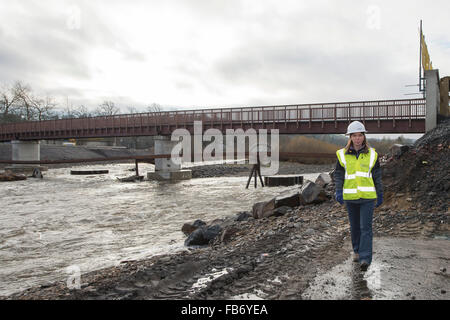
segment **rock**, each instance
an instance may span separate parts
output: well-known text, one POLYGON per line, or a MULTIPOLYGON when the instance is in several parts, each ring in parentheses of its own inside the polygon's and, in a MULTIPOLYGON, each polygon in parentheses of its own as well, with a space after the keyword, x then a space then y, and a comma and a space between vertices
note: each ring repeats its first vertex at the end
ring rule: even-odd
POLYGON ((273 211, 275 208, 275 198, 271 200, 266 202, 259 202, 253 205, 252 214, 252 215, 255 219, 259 219, 269 217, 273 215, 273 211))
POLYGON ((192 224, 186 223, 182 226, 181 230, 185 235, 189 235, 198 228, 206 225, 206 223, 199 219, 193 222, 195 223, 192 224))
POLYGON ((189 235, 194 231, 198 228, 192 227, 194 226, 188 223, 186 223, 182 226, 181 230, 185 235, 189 235))
POLYGON ((244 221, 248 220, 251 216, 248 211, 238 212, 236 219, 235 217, 235 221, 244 221))
POLYGON ((218 225, 213 225, 215 226, 211 226, 205 229, 204 230, 204 236, 205 238, 208 242, 212 240, 219 235, 222 231, 222 227, 218 225))
POLYGON ((185 241, 185 246, 206 245, 221 233, 222 229, 222 227, 218 225, 214 225, 214 226, 205 227, 203 226, 193 231, 185 241))
POLYGON ((225 243, 230 241, 233 236, 235 235, 238 230, 236 227, 228 227, 224 229, 221 235, 220 241, 225 243))
POLYGON ((28 178, 24 175, 20 174, 16 174, 8 170, 3 173, 0 173, 0 181, 14 181, 25 180, 28 178))
POLYGON ((327 200, 327 197, 325 192, 322 187, 318 186, 318 185, 311 181, 307 180, 305 184, 302 186, 301 190, 301 194, 300 200, 301 204, 321 203, 327 200))
POLYGON ((331 176, 327 173, 321 173, 316 180, 315 183, 323 188, 324 188, 329 184, 332 182, 331 176))
POLYGON ((335 169, 333 169, 333 170, 328 173, 328 174, 330 177, 332 182, 334 183, 335 181, 334 177, 335 171, 335 169))
POLYGON ((284 215, 288 212, 291 211, 291 207, 286 206, 282 206, 282 207, 277 208, 273 210, 272 215, 275 216, 280 216, 284 215))
POLYGON ((291 191, 293 190, 286 191, 275 197, 275 208, 286 206, 291 208, 296 207, 300 205, 300 198, 299 189, 291 191))

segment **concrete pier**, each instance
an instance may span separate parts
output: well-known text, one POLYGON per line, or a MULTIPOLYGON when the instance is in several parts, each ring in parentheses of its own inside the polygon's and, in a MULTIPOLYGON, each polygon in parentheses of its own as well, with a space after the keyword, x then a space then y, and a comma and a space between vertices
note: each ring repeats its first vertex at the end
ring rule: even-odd
POLYGON ((40 161, 40 141, 20 141, 16 140, 11 142, 12 148, 12 160, 23 161, 40 161))
MULTIPOLYGON (((192 174, 191 170, 181 170, 181 163, 176 163, 170 159, 156 158, 155 161, 155 172, 149 172, 146 177, 150 180, 158 180, 162 181, 167 180, 184 180, 192 178, 192 174)), ((155 136, 154 139, 154 155, 171 154, 173 147, 179 142, 175 141, 171 141, 171 136, 155 136)))
MULTIPOLYGON (((40 161, 40 141, 36 140, 26 141, 16 140, 11 141, 12 151, 12 161, 40 161)), ((14 172, 18 172, 28 174, 32 174, 33 170, 37 168, 41 171, 45 171, 49 168, 35 164, 13 164, 12 166, 4 169, 10 170, 14 172)))
POLYGON ((425 125, 426 133, 433 129, 437 126, 437 116, 439 112, 440 106, 440 94, 439 71, 437 70, 425 70, 426 88, 426 120, 425 125))

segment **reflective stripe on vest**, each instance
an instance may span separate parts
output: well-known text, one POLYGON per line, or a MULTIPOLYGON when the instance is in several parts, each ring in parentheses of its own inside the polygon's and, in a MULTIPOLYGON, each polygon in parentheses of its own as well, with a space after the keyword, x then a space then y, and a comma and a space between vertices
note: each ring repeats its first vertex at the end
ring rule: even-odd
POLYGON ((355 194, 359 191, 364 192, 376 192, 376 191, 375 187, 357 187, 357 189, 343 189, 343 193, 351 194, 355 194))
POLYGON ((373 199, 377 199, 376 191, 372 177, 371 171, 376 163, 377 155, 376 151, 371 147, 368 154, 360 154, 358 160, 354 154, 345 154, 345 149, 341 149, 336 152, 339 161, 345 169, 345 177, 343 189, 344 200, 373 199))

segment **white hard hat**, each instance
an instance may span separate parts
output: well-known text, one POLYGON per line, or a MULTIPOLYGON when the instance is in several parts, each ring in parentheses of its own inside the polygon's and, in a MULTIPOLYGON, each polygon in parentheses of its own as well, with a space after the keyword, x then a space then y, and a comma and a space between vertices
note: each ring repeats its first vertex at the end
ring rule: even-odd
POLYGON ((349 135, 353 133, 359 133, 357 132, 365 133, 367 132, 364 125, 362 123, 358 121, 354 121, 348 126, 346 135, 349 135))

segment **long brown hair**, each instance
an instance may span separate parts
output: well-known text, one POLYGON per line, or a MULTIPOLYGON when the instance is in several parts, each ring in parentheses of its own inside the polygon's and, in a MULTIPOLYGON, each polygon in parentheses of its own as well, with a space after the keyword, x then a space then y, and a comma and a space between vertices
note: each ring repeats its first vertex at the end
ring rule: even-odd
MULTIPOLYGON (((367 140, 365 133, 362 133, 364 137, 363 145, 364 147, 362 152, 364 153, 368 153, 370 148, 370 146, 367 140)), ((349 147, 354 147, 351 139, 351 135, 350 133, 349 139, 345 147, 345 152, 349 152, 347 151, 351 148, 349 147)))

